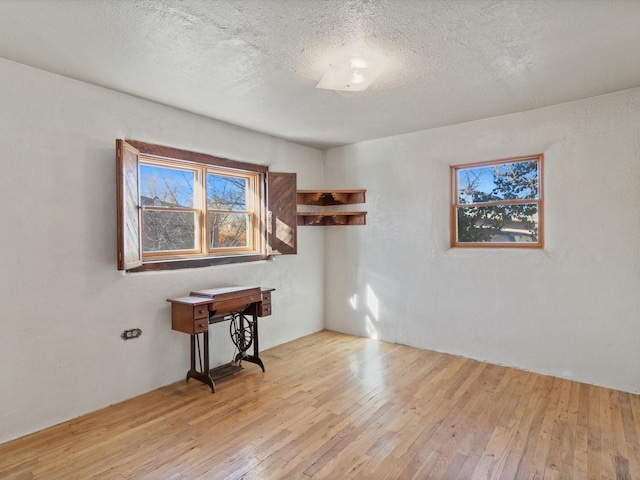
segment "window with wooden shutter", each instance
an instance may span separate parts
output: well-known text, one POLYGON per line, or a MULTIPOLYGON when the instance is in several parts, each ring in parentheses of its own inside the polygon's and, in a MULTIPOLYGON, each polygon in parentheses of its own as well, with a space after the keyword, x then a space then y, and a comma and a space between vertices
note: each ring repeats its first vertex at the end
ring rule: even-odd
POLYGON ((138 271, 174 269, 262 260, 273 254, 296 254, 296 193, 295 174, 268 172, 268 167, 131 140, 117 140, 118 214, 118 270, 138 271))

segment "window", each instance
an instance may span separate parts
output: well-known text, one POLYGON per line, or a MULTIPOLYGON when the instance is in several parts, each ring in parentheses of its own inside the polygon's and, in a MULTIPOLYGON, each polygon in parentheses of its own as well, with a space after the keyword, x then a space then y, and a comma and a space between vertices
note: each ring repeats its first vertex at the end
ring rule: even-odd
POLYGON ((295 174, 268 172, 267 167, 134 141, 117 140, 118 205, 118 268, 122 270, 149 270, 181 268, 266 259, 268 255, 296 253, 295 242, 296 211, 295 198, 295 174), (270 222, 287 225, 287 237, 278 237, 270 222))
POLYGON ((543 239, 543 199, 542 192, 543 154, 463 165, 451 166, 452 199, 451 218, 451 247, 517 247, 542 248, 544 244, 543 239))
POLYGON ((260 224, 261 209, 259 189, 261 176, 257 173, 239 170, 228 170, 210 166, 194 166, 176 161, 158 160, 141 155, 139 159, 140 201, 142 209, 142 249, 143 259, 166 258, 194 255, 216 255, 232 253, 260 253, 262 245, 259 231, 253 232, 260 224))

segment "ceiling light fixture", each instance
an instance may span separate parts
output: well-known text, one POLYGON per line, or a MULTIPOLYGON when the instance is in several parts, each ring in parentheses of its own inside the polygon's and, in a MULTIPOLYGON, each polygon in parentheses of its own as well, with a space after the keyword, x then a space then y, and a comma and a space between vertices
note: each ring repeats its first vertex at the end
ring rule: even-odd
POLYGON ((316 88, 343 91, 363 91, 376 79, 380 72, 379 69, 370 67, 362 59, 353 59, 348 66, 330 65, 328 70, 317 85, 316 88))

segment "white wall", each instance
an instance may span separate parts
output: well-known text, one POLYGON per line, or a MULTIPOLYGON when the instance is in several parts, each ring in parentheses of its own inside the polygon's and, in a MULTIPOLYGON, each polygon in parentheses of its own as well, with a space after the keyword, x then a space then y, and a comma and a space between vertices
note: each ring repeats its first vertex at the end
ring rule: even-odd
MULTIPOLYGON (((262 350, 323 328, 323 238, 322 229, 299 229, 299 254, 259 263, 124 275, 116 270, 115 173, 115 138, 129 138, 203 152, 234 159, 269 165, 273 171, 296 171, 300 188, 310 188, 321 175, 321 155, 319 151, 6 61, 0 59, 0 195, 2 199, 0 215, 0 443, 182 379, 189 367, 188 336, 171 330, 168 298, 183 295, 194 289, 231 284, 259 285, 277 288, 273 295, 273 315, 261 321, 261 346, 262 350), (139 327, 144 332, 139 339, 124 342, 119 336, 124 329, 139 327)), ((212 336, 212 365, 229 362, 234 351, 225 326, 212 336)))
POLYGON ((325 229, 326 269, 326 328, 474 358, 632 392, 640 392, 640 88, 543 109, 366 142, 325 152, 325 184, 334 188, 367 188, 367 226, 325 229), (545 194, 546 245, 544 250, 454 249, 449 248, 449 165, 529 154, 545 153, 545 194))
MULTIPOLYGON (((261 322, 261 347, 265 349, 321 329, 326 315, 327 328, 461 355, 640 393, 640 88, 545 109, 368 142, 327 151, 322 172, 321 152, 0 59, 0 194, 4 200, 0 212, 0 443, 184 378, 188 365, 188 336, 171 330, 167 299, 194 289, 231 283, 274 287, 274 314, 261 322), (275 171, 297 171, 299 188, 316 188, 324 174, 326 188, 367 188, 367 226, 356 227, 299 228, 298 255, 260 263, 124 275, 115 269, 115 138, 130 138, 268 165, 275 171), (546 246, 542 251, 449 249, 449 164, 544 152, 545 156, 546 246), (119 338, 123 329, 141 327, 141 338, 125 342, 119 338)), ((212 336, 213 364, 229 361, 233 351, 224 327, 212 336)))

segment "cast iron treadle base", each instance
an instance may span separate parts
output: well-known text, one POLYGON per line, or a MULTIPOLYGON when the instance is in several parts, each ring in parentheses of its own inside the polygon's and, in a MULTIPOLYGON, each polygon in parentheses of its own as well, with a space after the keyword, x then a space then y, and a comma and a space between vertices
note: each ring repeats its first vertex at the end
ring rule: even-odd
POLYGON ((263 372, 265 372, 265 368, 263 363, 261 359, 257 356, 253 355, 246 355, 241 352, 236 355, 235 360, 239 365, 241 361, 245 361, 259 365, 263 372))
POLYGON ((244 368, 238 363, 231 362, 212 369, 209 372, 211 378, 215 381, 219 380, 228 376, 234 375, 244 368))
POLYGON ((222 365, 213 369, 209 370, 208 374, 202 373, 195 370, 189 370, 186 377, 187 382, 191 378, 198 380, 210 386, 212 393, 215 393, 215 381, 219 380, 226 377, 237 373, 244 368, 238 363, 233 362, 228 364, 222 365))

